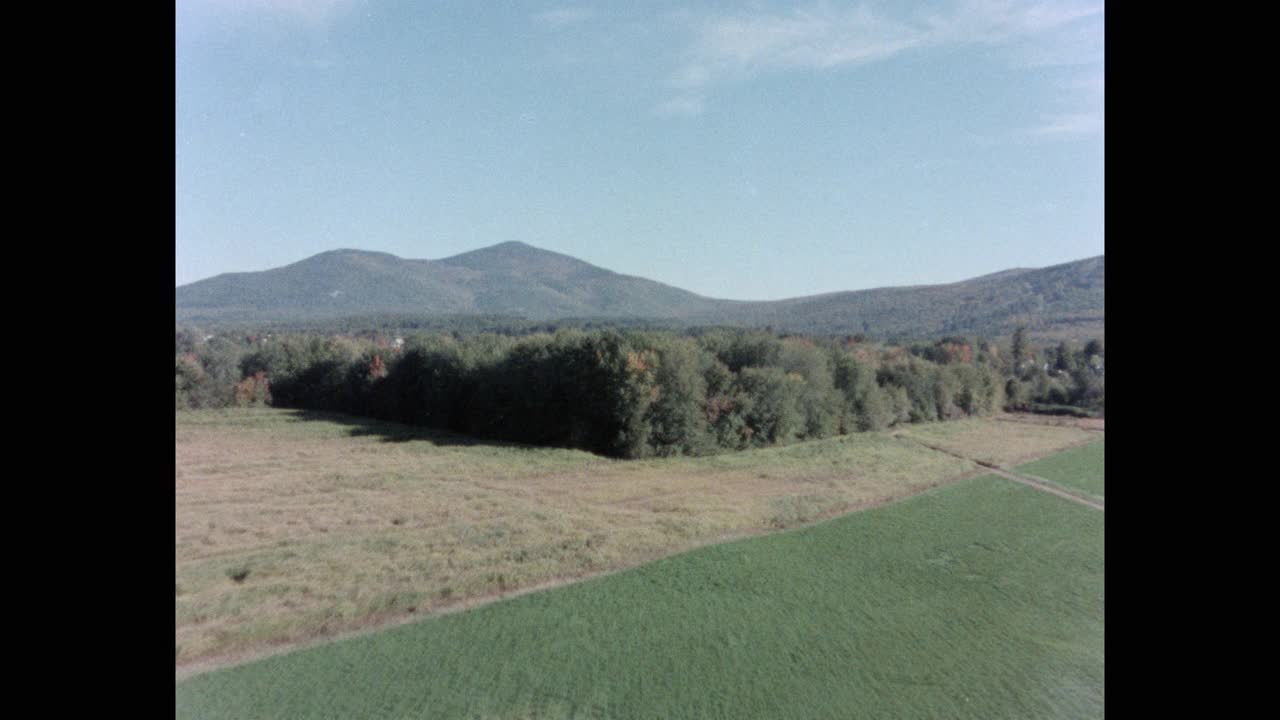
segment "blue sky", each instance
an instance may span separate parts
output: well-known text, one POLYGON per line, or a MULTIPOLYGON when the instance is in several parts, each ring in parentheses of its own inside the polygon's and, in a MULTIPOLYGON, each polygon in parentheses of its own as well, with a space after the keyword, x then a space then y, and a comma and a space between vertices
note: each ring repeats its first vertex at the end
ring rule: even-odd
POLYGON ((950 282, 1013 267, 1043 267, 1103 253, 1103 3, 1091 1, 577 3, 341 0, 178 0, 176 32, 175 271, 178 286, 225 272, 265 270, 344 246, 432 260, 513 239, 717 298, 768 299, 885 286, 950 282))

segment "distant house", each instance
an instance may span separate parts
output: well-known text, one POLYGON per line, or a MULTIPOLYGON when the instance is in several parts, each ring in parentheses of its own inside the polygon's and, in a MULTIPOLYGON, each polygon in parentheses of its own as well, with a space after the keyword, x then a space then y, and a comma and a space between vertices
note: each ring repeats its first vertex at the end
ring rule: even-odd
POLYGON ((401 337, 396 337, 394 340, 394 347, 398 349, 402 347, 404 343, 404 339, 401 337))

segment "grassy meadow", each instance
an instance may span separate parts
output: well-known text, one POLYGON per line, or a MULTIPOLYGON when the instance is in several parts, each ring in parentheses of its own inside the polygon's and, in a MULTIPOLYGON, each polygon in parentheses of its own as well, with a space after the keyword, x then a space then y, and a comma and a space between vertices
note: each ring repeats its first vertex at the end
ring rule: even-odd
POLYGON ((1100 439, 1094 442, 1053 455, 1034 462, 1021 465, 1016 468, 1018 472, 1055 483, 1071 490, 1081 491, 1090 496, 1099 500, 1104 500, 1105 491, 1104 472, 1105 439, 1100 439))
MULTIPOLYGON (((1104 513, 987 474, 931 490, 900 502, 795 530, 697 549, 616 574, 193 677, 177 684, 177 718, 770 718, 1095 718, 1103 715, 1104 513)), ((331 433, 331 425, 273 430, 273 442, 288 447, 290 433, 331 433)), ((697 462, 684 467, 693 474, 746 472, 697 462)), ((882 436, 856 439, 885 454, 899 447, 882 436)), ((839 456, 843 449, 811 448, 810 471, 818 474, 819 457, 839 456)), ((561 462, 594 462, 574 455, 542 458, 544 470, 561 462)), ((261 421, 272 428, 283 419, 275 414, 261 421)), ((751 466, 768 474, 768 459, 751 466)), ((653 468, 629 471, 648 478, 653 468)))
MULTIPOLYGON (((978 472, 977 465, 883 433, 857 434, 797 445, 699 458, 617 461, 578 451, 482 443, 455 436, 346 416, 273 409, 231 409, 176 413, 176 662, 180 670, 252 656, 278 648, 461 607, 510 593, 626 568, 716 541, 782 528, 904 497, 978 472)), ((1077 430, 974 419, 940 425, 966 428, 959 434, 967 451, 1004 456, 1006 446, 1043 453, 1077 443, 1077 430)))
POLYGON ((1097 438, 1097 434, 1083 429, 1080 422, 1066 422, 1052 418, 1041 419, 1031 416, 1019 422, 1008 422, 990 418, 973 418, 944 422, 907 425, 893 431, 894 435, 900 435, 940 449, 982 462, 1006 467, 1050 454, 1067 447, 1085 444, 1097 438))

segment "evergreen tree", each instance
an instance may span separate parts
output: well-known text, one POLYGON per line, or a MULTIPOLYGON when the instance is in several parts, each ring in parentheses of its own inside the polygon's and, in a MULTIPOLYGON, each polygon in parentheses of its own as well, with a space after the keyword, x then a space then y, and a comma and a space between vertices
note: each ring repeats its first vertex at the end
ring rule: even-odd
POLYGON ((1015 373, 1020 371, 1023 363, 1027 359, 1026 355, 1027 351, 1025 339, 1025 326, 1018 326, 1013 335, 1011 352, 1015 373))

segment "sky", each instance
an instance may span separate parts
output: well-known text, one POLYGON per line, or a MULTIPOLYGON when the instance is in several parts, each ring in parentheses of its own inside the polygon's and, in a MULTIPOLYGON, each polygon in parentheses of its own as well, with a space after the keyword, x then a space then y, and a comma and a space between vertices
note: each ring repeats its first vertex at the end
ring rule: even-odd
POLYGON ((435 259, 514 240, 716 298, 767 300, 845 290, 952 282, 1015 267, 1042 267, 1104 254, 1104 3, 1072 0, 992 0, 864 2, 633 2, 599 3, 349 0, 177 0, 175 18, 175 284, 181 285, 223 273, 267 270, 341 247, 377 251, 414 259, 435 259))

